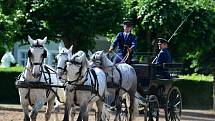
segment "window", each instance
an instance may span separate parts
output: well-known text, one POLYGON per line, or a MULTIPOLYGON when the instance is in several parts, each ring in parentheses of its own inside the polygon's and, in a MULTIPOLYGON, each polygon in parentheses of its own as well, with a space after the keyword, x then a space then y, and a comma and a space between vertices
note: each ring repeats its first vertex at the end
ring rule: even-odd
POLYGON ((23 66, 26 66, 27 62, 27 52, 20 52, 21 57, 20 55, 19 58, 19 62, 18 63, 23 66))

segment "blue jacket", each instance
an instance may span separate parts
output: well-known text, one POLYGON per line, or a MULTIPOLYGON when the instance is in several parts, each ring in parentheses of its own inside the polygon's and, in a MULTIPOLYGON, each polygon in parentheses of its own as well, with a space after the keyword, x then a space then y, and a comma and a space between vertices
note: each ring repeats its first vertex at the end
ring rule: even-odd
POLYGON ((165 49, 161 49, 159 53, 153 61, 152 63, 157 64, 170 63, 172 62, 170 53, 169 52, 167 49, 168 48, 163 48, 165 49))
POLYGON ((121 52, 125 53, 123 52, 127 53, 127 49, 126 47, 132 48, 132 50, 136 48, 136 41, 137 41, 135 36, 134 35, 130 33, 125 41, 124 37, 123 32, 119 32, 121 33, 118 33, 116 37, 115 38, 115 39, 111 45, 113 48, 117 48, 115 47, 118 46, 117 52, 121 52))
MULTIPOLYGON (((117 51, 116 49, 116 53, 117 53, 119 57, 115 57, 114 62, 115 63, 117 63, 121 61, 121 59, 123 59, 127 52, 127 49, 130 48, 132 49, 132 52, 136 47, 136 43, 137 39, 136 36, 130 33, 126 39, 125 40, 123 32, 119 32, 121 33, 118 33, 116 37, 115 38, 115 39, 111 45, 112 48, 116 48, 118 45, 117 51)), ((130 63, 132 56, 129 56, 129 57, 127 62, 130 63)), ((130 55, 132 55, 131 53, 130 55)))
MULTIPOLYGON (((171 63, 172 63, 171 55, 170 54, 168 50, 166 49, 168 48, 164 48, 163 50, 162 48, 156 57, 153 61, 152 63, 155 64, 171 63)), ((167 69, 163 69, 162 67, 158 67, 157 70, 157 74, 162 75, 164 79, 165 78, 170 78, 170 74, 169 74, 167 69)))

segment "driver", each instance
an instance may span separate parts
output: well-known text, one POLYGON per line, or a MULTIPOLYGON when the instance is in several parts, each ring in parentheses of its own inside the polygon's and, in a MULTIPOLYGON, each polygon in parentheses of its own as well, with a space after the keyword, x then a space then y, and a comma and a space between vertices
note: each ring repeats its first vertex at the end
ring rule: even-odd
MULTIPOLYGON (((171 55, 170 54, 168 50, 168 41, 166 39, 162 38, 158 38, 158 45, 160 50, 159 52, 152 62, 154 64, 158 64, 163 65, 163 63, 172 63, 171 55)), ((158 66, 157 70, 157 74, 161 76, 161 78, 169 79, 170 77, 170 75, 167 69, 164 69, 163 66, 158 66)))
POLYGON ((131 33, 132 27, 132 23, 129 21, 124 21, 123 24, 124 32, 119 32, 115 38, 115 39, 111 45, 109 49, 109 52, 112 52, 114 48, 115 49, 118 45, 117 51, 116 49, 116 54, 117 54, 113 60, 114 65, 116 63, 122 62, 124 58, 126 58, 127 55, 125 54, 129 54, 129 55, 125 61, 125 62, 129 64, 131 63, 132 55, 133 52, 136 47, 136 43, 137 39, 134 34, 131 33))

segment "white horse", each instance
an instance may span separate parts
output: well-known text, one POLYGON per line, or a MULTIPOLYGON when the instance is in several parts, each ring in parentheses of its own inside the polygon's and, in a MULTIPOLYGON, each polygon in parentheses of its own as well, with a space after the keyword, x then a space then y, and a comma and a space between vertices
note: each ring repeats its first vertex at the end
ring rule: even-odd
POLYGON ((133 121, 136 114, 138 114, 138 102, 135 96, 135 94, 137 91, 137 80, 136 73, 133 67, 125 63, 122 63, 115 65, 107 58, 106 54, 102 51, 97 51, 91 56, 91 60, 93 61, 94 66, 102 68, 108 76, 107 77, 107 88, 111 95, 114 95, 115 99, 114 99, 116 106, 117 109, 115 118, 114 121, 121 120, 120 113, 121 115, 122 102, 122 98, 123 94, 128 93, 129 95, 130 100, 129 111, 128 110, 129 114, 128 117, 129 121, 133 121))
POLYGON ((13 57, 12 52, 7 51, 3 56, 1 60, 1 64, 0 67, 10 67, 11 63, 15 63, 16 62, 14 56, 13 57))
POLYGON ((30 118, 31 118, 32 121, 36 121, 36 119, 38 112, 43 106, 47 102, 47 106, 45 114, 45 120, 48 121, 50 118, 52 109, 54 104, 55 98, 58 94, 57 93, 57 87, 53 87, 53 85, 60 85, 60 83, 57 78, 55 70, 49 66, 43 64, 44 60, 45 57, 46 59, 47 54, 46 50, 43 45, 47 40, 47 36, 43 39, 32 40, 30 36, 28 36, 28 40, 31 46, 28 52, 28 58, 26 67, 22 74, 21 74, 16 82, 16 85, 18 88, 19 93, 20 97, 20 102, 23 109, 24 115, 24 121, 30 121, 30 118), (29 118, 29 110, 28 108, 31 104, 32 108, 31 114, 29 118))
POLYGON ((106 86, 106 81, 105 83, 106 78, 105 74, 102 69, 96 68, 90 68, 90 66, 85 53, 82 51, 77 52, 76 54, 72 55, 72 51, 71 49, 67 52, 61 53, 57 56, 58 62, 57 67, 57 71, 59 78, 63 79, 62 75, 66 74, 66 80, 65 80, 67 84, 66 89, 66 99, 64 117, 63 121, 68 121, 69 119, 69 115, 71 108, 73 112, 73 113, 71 113, 72 120, 74 120, 74 110, 75 105, 79 105, 80 107, 80 112, 77 120, 80 121, 88 121, 88 113, 91 109, 94 102, 96 102, 98 110, 97 121, 103 120, 102 113, 104 104, 102 100, 103 95, 104 97, 106 86))

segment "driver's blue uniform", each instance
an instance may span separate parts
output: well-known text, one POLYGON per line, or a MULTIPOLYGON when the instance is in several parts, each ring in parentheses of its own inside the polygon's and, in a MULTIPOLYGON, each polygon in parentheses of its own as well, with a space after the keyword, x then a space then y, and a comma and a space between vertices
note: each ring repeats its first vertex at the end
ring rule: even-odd
MULTIPOLYGON (((171 55, 170 54, 167 48, 164 48, 163 50, 162 48, 156 57, 153 61, 152 63, 155 64, 171 63, 172 63, 171 55)), ((162 65, 161 67, 158 67, 157 70, 157 74, 162 76, 162 78, 164 78, 169 79, 170 77, 170 75, 167 69, 163 69, 162 65)))
POLYGON ((130 33, 129 34, 127 38, 124 37, 124 33, 122 32, 118 33, 118 34, 115 39, 111 45, 112 48, 116 48, 117 45, 118 47, 116 51, 117 57, 116 55, 113 61, 113 63, 117 63, 121 62, 123 58, 124 58, 127 53, 127 49, 130 48, 132 49, 132 51, 129 56, 127 60, 126 59, 126 63, 130 63, 132 58, 132 53, 135 48, 136 48, 136 44, 137 38, 135 37, 136 36, 130 33))

